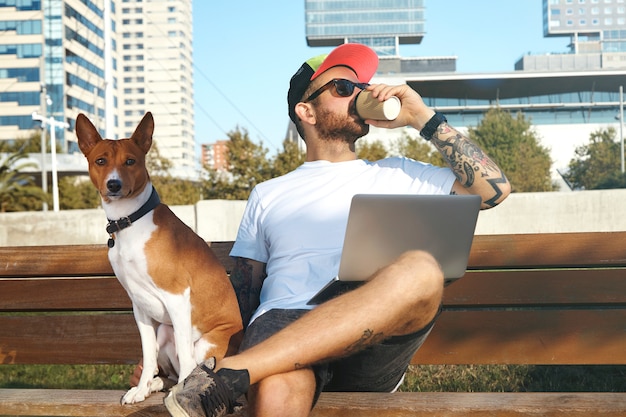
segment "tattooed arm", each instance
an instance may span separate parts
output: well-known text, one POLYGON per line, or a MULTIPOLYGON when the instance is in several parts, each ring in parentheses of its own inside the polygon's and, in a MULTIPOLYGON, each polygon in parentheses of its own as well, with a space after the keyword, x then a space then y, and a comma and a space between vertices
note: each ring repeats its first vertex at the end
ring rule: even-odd
POLYGON ((483 198, 482 209, 494 207, 507 197, 510 192, 510 184, 502 171, 478 146, 444 121, 437 129, 431 140, 453 171, 457 179, 451 191, 456 194, 478 194, 483 198))
MULTIPOLYGON (((503 201, 510 193, 510 185, 501 169, 475 144, 444 121, 438 128, 430 140, 440 152, 456 176, 457 180, 453 187, 452 192, 458 194, 476 194, 482 196, 482 209, 493 207, 503 201)), ((392 96, 400 98, 402 105, 400 115, 394 121, 386 121, 366 120, 371 125, 384 128, 394 128, 408 126, 421 130, 436 112, 425 105, 420 95, 406 84, 395 86, 376 84, 369 87, 373 95, 381 100, 385 100, 392 96)))
POLYGON ((260 304, 260 294, 262 285, 266 275, 265 264, 257 261, 239 257, 235 257, 235 264, 230 276, 231 281, 236 293, 243 322, 246 328, 254 312, 260 304))

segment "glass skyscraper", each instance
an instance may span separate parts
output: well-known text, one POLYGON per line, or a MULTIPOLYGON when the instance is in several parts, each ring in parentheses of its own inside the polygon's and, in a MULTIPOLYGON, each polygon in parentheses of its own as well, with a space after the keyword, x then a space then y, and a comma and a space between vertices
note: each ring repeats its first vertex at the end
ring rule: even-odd
POLYGON ((130 136, 146 110, 152 111, 156 119, 162 121, 154 138, 162 155, 173 163, 172 174, 182 177, 196 177, 198 164, 195 151, 193 84, 192 0, 0 0, 0 141, 28 138, 42 124, 31 117, 34 112, 65 122, 71 131, 57 129, 56 138, 63 151, 78 152, 73 126, 78 113, 85 113, 105 137, 113 139, 130 136))
POLYGON ((366 44, 375 50, 379 56, 399 56, 399 44, 419 44, 424 36, 424 0, 305 0, 306 30, 306 37, 308 46, 334 46, 349 42, 366 44))

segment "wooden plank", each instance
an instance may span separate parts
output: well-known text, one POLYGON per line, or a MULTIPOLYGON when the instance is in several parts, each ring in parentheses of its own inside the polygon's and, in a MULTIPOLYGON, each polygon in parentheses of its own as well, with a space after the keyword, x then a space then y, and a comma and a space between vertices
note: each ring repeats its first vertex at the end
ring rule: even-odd
MULTIPOLYGON (((579 417, 597 416, 614 417, 626 415, 626 393, 452 393, 428 392, 421 393, 322 393, 317 404, 311 413, 311 417, 471 417, 495 416, 504 417, 537 416, 551 417, 556 416, 579 417)), ((162 404, 164 393, 154 393, 144 402, 133 405, 119 405, 119 400, 125 391, 51 390, 30 389, 26 390, 0 389, 0 414, 19 416, 146 416, 165 417, 170 416, 162 404)))
MULTIPOLYGON (((600 310, 444 311, 431 334, 413 360, 414 364, 626 364, 625 346, 626 342, 626 309, 600 310)), ((83 316, 72 315, 38 316, 0 316, 0 363, 33 364, 68 364, 111 363, 135 364, 141 356, 139 336, 132 314, 99 314, 83 316)))
POLYGON ((481 235, 475 236, 471 250, 469 262, 469 269, 533 267, 582 266, 626 266, 626 232, 585 232, 583 233, 525 234, 501 235, 481 235))
MULTIPOLYGON (((618 269, 604 269, 595 271, 583 270, 507 270, 483 272, 475 271, 468 272, 464 277, 446 288, 444 298, 444 305, 460 307, 511 306, 539 306, 619 305, 626 306, 626 270, 618 269)), ((124 289, 114 277, 94 277, 92 278, 50 278, 30 279, 24 278, 0 279, 0 311, 95 310, 131 310, 131 303, 124 289)))
POLYGON ((68 314, 49 316, 34 316, 28 315, 10 316, 0 315, 0 364, 136 364, 141 357, 141 346, 138 331, 132 314, 103 314, 73 315, 68 314))
POLYGON ((530 310, 508 311, 503 310, 487 311, 444 311, 439 318, 433 330, 413 359, 413 364, 548 364, 552 365, 573 364, 626 364, 626 309, 608 309, 606 310, 530 310))
POLYGON ((120 400, 125 391, 107 390, 59 390, 27 389, 23 390, 13 389, 0 389, 0 415, 23 416, 91 416, 114 417, 118 416, 149 417, 170 417, 163 404, 164 393, 154 393, 143 402, 131 405, 120 405, 120 400))
MULTIPOLYGON (((586 232, 581 233, 527 234, 501 235, 479 235, 474 238, 469 263, 469 269, 511 268, 537 266, 551 267, 560 266, 626 266, 626 232, 586 232)), ((0 277, 69 276, 109 275, 113 272, 108 262, 106 245, 60 245, 52 246, 0 247, 0 277), (40 262, 41 258, 47 261, 40 262)), ((218 257, 226 266, 228 270, 232 269, 232 261, 228 255, 233 242, 214 242, 210 244, 218 257)))
POLYGON ((0 279, 0 311, 33 311, 66 310, 70 311, 79 310, 89 311, 98 310, 130 310, 132 305, 126 292, 119 282, 116 277, 94 277, 92 278, 40 278, 36 279, 20 278, 0 279))
POLYGON ((600 416, 609 417, 624 416, 626 412, 626 393, 393 393, 323 393, 317 405, 311 413, 311 417, 459 417, 477 417, 492 416, 505 417, 536 416, 549 417, 556 416, 579 417, 600 416))
POLYGON ((446 288, 444 292, 444 305, 451 306, 473 308, 491 306, 548 306, 573 307, 587 305, 621 306, 626 309, 626 269, 603 269, 599 270, 508 270, 481 272, 472 271, 446 288))
POLYGON ((34 277, 57 276, 97 276, 113 274, 108 258, 106 245, 60 245, 58 246, 35 246, 13 247, 0 247, 0 277, 34 277))

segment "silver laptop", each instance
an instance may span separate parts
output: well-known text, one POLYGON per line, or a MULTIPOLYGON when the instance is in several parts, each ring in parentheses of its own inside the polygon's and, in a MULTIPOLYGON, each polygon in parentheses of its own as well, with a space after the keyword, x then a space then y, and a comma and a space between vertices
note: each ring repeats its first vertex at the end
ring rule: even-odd
POLYGON ((419 249, 431 253, 441 265, 445 280, 449 283, 465 275, 471 246, 482 199, 476 195, 381 195, 359 194, 352 199, 338 274, 307 303, 310 305, 319 304, 338 295, 355 288, 363 283, 377 271, 408 250, 419 249))

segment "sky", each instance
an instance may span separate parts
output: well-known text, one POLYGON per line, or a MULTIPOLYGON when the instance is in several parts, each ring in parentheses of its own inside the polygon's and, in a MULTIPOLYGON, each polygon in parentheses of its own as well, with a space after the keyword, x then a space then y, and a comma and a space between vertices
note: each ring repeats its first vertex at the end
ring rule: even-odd
MULTIPOLYGON (((281 150, 288 124, 286 97, 290 78, 304 61, 314 56, 328 52, 333 48, 307 47, 305 35, 304 0, 238 0, 217 1, 193 0, 195 128, 197 145, 227 139, 227 133, 237 128, 246 129, 251 139, 267 148, 270 155, 281 150)), ((513 71, 515 63, 526 53, 567 52, 569 37, 543 38, 542 0, 425 0, 425 35, 420 45, 400 45, 400 54, 405 57, 456 56, 458 73, 484 73, 513 71)))

